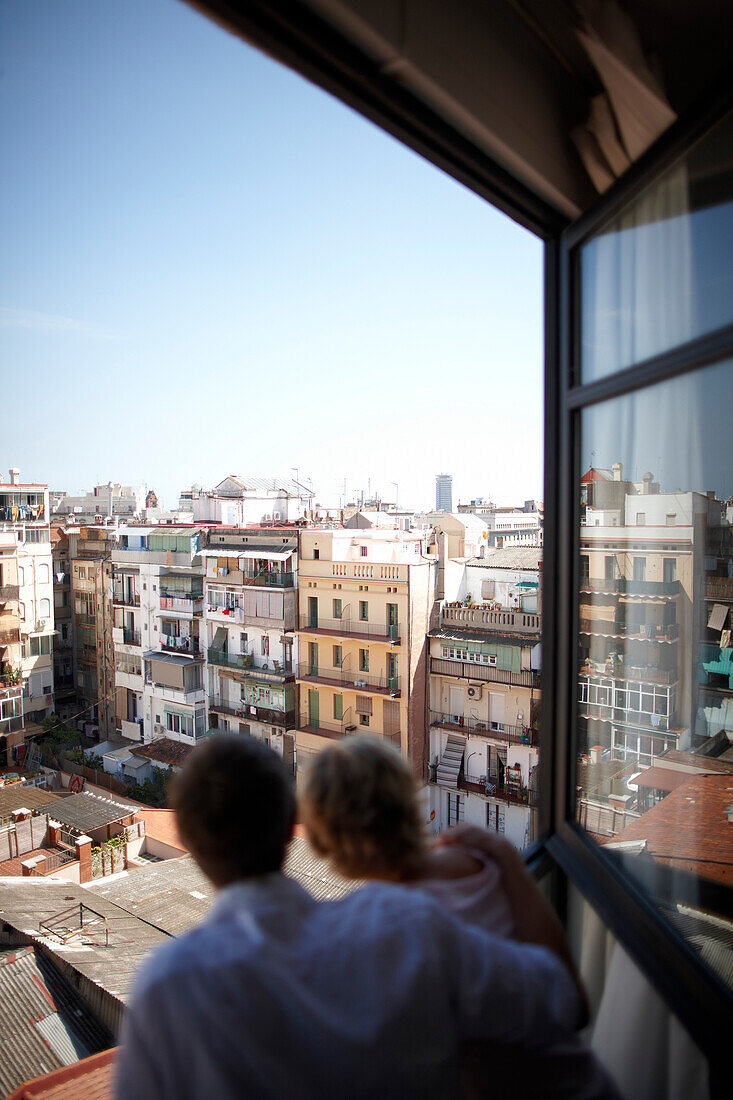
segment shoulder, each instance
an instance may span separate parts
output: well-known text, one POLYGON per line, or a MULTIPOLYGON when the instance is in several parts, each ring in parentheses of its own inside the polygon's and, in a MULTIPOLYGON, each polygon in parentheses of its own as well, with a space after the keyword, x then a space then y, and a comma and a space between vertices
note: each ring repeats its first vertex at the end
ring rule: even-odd
POLYGON ((133 990, 133 1000, 137 1001, 149 995, 158 986, 176 978, 180 974, 190 974, 200 968, 204 960, 210 961, 212 953, 216 948, 209 927, 205 924, 190 931, 179 938, 172 938, 152 951, 145 960, 137 974, 133 990))

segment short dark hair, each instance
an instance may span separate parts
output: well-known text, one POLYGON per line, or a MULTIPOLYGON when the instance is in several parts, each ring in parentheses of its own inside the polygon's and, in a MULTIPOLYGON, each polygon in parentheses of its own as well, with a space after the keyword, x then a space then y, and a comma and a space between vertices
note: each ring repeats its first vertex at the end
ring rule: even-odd
POLYGON ((291 836, 295 813, 295 800, 292 782, 279 756, 263 743, 246 734, 218 733, 194 749, 179 773, 174 776, 169 788, 169 804, 174 809, 182 838, 200 867, 216 886, 222 886, 243 879, 279 870, 284 860, 285 848, 291 836))

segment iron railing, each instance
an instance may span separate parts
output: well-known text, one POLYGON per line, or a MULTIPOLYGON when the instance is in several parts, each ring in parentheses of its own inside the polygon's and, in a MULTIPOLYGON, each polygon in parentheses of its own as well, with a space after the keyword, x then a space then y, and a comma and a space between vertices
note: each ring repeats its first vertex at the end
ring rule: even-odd
POLYGON ((399 695, 401 691, 401 680, 399 676, 389 676, 376 674, 364 671, 317 666, 308 662, 299 664, 298 678, 305 680, 321 682, 340 687, 347 687, 354 690, 375 691, 387 693, 393 695, 399 695))
POLYGON ((476 681, 501 683, 527 687, 540 687, 540 673, 534 670, 522 670, 518 672, 513 672, 501 669, 494 666, 443 658, 431 657, 431 671, 436 674, 469 679, 476 681))
POLYGON ((462 716, 436 711, 431 711, 430 719, 432 725, 438 726, 464 734, 468 733, 504 741, 515 744, 523 744, 533 746, 538 743, 537 731, 525 726, 493 722, 472 716, 462 716))
POLYGON ((367 620, 348 618, 324 618, 319 616, 301 615, 300 620, 300 630, 306 632, 320 632, 344 637, 353 636, 399 642, 400 638, 400 628, 398 624, 380 623, 367 620))

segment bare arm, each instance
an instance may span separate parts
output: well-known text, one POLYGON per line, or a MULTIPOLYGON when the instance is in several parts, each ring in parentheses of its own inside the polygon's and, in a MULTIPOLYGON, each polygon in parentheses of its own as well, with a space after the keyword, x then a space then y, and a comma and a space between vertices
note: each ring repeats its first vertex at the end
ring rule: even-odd
POLYGON ((580 995, 584 1017, 580 1026, 585 1026, 588 1018, 588 1005, 586 993, 571 954, 565 933, 556 914, 527 871, 520 853, 510 842, 490 831, 467 825, 458 825, 441 835, 437 842, 439 846, 457 844, 482 851, 498 864, 502 873, 503 884, 515 922, 515 935, 518 940, 546 947, 559 957, 572 975, 580 995))

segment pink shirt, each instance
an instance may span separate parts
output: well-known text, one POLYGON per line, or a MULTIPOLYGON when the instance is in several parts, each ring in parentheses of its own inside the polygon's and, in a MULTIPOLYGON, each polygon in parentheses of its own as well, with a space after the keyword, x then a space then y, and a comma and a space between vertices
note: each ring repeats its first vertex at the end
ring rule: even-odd
POLYGON ((510 938, 514 932, 514 921, 506 894, 503 887, 500 869, 496 862, 482 852, 471 849, 465 851, 483 865, 481 870, 461 878, 445 879, 427 879, 414 884, 428 893, 461 919, 495 935, 510 938))

